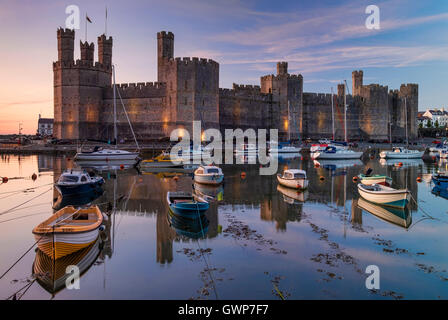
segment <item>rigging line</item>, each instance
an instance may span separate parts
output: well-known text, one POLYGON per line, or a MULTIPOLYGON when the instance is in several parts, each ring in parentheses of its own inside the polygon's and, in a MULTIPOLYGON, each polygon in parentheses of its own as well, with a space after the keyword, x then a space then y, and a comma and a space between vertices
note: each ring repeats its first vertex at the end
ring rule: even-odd
POLYGON ((0 195, 14 193, 24 192, 40 188, 41 187, 50 185, 54 184, 52 183, 54 182, 50 183, 34 187, 30 188, 26 188, 21 190, 17 190, 5 192, 0 193, 0 195))
POLYGON ((140 150, 140 148, 132 126, 126 110, 120 93, 118 88, 117 91, 120 101, 122 105, 125 115, 127 119, 132 133, 138 150, 140 150))
POLYGON ((46 211, 44 212, 36 213, 23 216, 18 217, 5 220, 1 221, 0 220, 0 224, 11 221, 13 221, 28 217, 33 216, 41 215, 43 214, 47 214, 48 212, 46 211))
MULTIPOLYGON (((12 298, 16 295, 21 291, 27 287, 29 288, 31 284, 35 282, 38 279, 35 279, 33 280, 29 283, 28 283, 24 286, 11 295, 4 300, 8 300, 12 298)), ((19 299, 24 295, 22 293, 22 295, 19 299)))
POLYGON ((31 287, 36 281, 38 279, 34 279, 25 290, 18 299, 19 301, 31 287))
POLYGON ((17 208, 23 205, 24 204, 29 202, 41 196, 49 191, 50 191, 54 188, 49 188, 49 189, 30 199, 20 204, 13 207, 2 212, 0 212, 0 216, 11 212, 12 210, 17 208))

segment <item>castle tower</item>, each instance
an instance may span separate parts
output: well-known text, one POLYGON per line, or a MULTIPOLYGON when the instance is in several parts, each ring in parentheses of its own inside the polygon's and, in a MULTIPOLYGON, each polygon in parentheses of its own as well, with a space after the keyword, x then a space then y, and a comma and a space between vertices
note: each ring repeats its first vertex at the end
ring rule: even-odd
POLYGON ((82 61, 87 61, 93 64, 94 58, 94 43, 90 43, 90 44, 86 41, 84 44, 81 40, 80 42, 81 58, 82 61))
POLYGON ((166 82, 166 72, 165 68, 166 66, 166 62, 174 58, 174 34, 171 32, 162 31, 157 33, 157 37, 158 45, 157 43, 158 69, 158 82, 166 82))
POLYGON ((107 38, 103 33, 102 35, 98 37, 98 62, 107 68, 110 68, 112 64, 112 50, 113 42, 112 37, 107 38))
POLYGON ((58 50, 58 61, 60 61, 73 62, 74 58, 74 42, 75 34, 74 30, 60 28, 57 30, 58 50))
POLYGON ((363 71, 361 70, 357 71, 353 71, 352 74, 352 92, 353 96, 355 96, 360 95, 362 86, 363 86, 363 71))
POLYGON ((345 84, 343 83, 339 84, 338 83, 337 90, 337 94, 339 97, 343 97, 344 96, 345 88, 345 84))
POLYGON ((277 75, 287 75, 288 73, 288 63, 286 62, 278 62, 277 65, 277 75))

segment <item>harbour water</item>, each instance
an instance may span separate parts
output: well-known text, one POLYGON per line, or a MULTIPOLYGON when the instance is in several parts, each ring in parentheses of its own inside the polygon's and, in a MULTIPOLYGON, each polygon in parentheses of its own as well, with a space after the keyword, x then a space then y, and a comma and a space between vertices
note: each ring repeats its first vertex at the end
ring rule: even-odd
POLYGON ((0 275, 8 270, 35 242, 32 229, 62 206, 71 204, 78 205, 92 202, 111 214, 105 223, 106 228, 99 242, 76 254, 71 261, 82 261, 80 288, 70 290, 56 280, 63 276, 70 261, 52 263, 34 248, 0 279, 0 296, 4 300, 18 292, 17 298, 26 299, 448 299, 448 205, 448 196, 444 190, 435 190, 430 177, 442 167, 446 169, 446 163, 417 160, 387 161, 372 159, 367 162, 355 161, 323 162, 318 167, 310 160, 301 156, 280 160, 279 173, 285 168, 300 168, 306 170, 310 180, 309 189, 302 194, 280 187, 275 176, 259 176, 259 164, 222 165, 226 183, 218 188, 193 185, 192 172, 140 172, 134 168, 97 168, 97 172, 105 179, 104 192, 82 198, 62 199, 52 185, 64 169, 77 167, 71 158, 46 155, 9 155, 1 155, 0 176, 9 177, 8 182, 0 184, 0 275), (407 211, 398 214, 370 206, 360 199, 353 177, 371 167, 374 173, 391 175, 394 187, 408 187, 413 197, 407 211), (170 215, 165 199, 167 191, 191 191, 194 186, 197 193, 214 197, 205 219, 194 221, 183 220, 170 215), (368 265, 377 265, 380 271, 380 290, 368 290, 365 283, 368 276, 365 272, 368 265), (36 271, 48 273, 36 281, 36 271))

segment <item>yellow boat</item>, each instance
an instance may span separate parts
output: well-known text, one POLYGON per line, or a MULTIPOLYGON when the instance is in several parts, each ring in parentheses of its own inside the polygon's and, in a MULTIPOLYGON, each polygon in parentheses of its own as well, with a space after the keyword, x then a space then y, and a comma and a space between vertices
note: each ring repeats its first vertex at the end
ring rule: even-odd
POLYGON ((170 154, 166 153, 163 152, 155 158, 141 161, 140 166, 142 168, 170 168, 183 167, 183 163, 179 159, 175 159, 177 160, 173 162, 173 159, 171 159, 170 154))
POLYGON ((98 206, 92 206, 88 208, 84 208, 76 209, 72 206, 67 206, 57 212, 48 219, 36 226, 32 231, 38 244, 38 248, 47 255, 53 259, 58 259, 84 248, 95 242, 99 235, 99 228, 103 221, 103 216, 98 206))

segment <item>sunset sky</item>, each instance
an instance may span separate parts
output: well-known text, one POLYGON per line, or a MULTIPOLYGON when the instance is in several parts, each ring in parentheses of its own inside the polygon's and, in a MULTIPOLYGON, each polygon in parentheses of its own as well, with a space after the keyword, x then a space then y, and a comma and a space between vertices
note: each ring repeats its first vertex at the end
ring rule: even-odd
POLYGON ((23 123, 24 133, 36 133, 38 113, 45 117, 53 117, 53 83, 52 62, 57 59, 57 28, 65 25, 66 16, 65 9, 68 5, 77 4, 81 11, 81 30, 76 30, 75 59, 79 58, 79 40, 85 37, 84 19, 86 11, 93 23, 88 25, 88 40, 95 42, 95 60, 97 60, 97 36, 105 31, 105 7, 108 7, 108 34, 114 38, 113 58, 117 72, 117 82, 138 82, 157 81, 156 32, 163 30, 172 31, 175 35, 175 56, 185 57, 192 56, 211 58, 220 63, 220 87, 231 87, 233 82, 241 84, 259 84, 260 76, 275 72, 275 62, 289 61, 289 72, 304 75, 304 92, 327 92, 346 78, 351 89, 351 71, 360 69, 364 70, 364 84, 380 83, 392 89, 399 88, 401 83, 419 83, 419 109, 448 107, 448 0, 413 1, 407 0, 375 1, 317 1, 194 0, 138 1, 24 1, 0 0, 0 40, 2 44, 0 52, 0 134, 18 132, 19 121, 23 123), (366 5, 375 4, 380 8, 381 30, 370 30, 365 27, 366 5))

